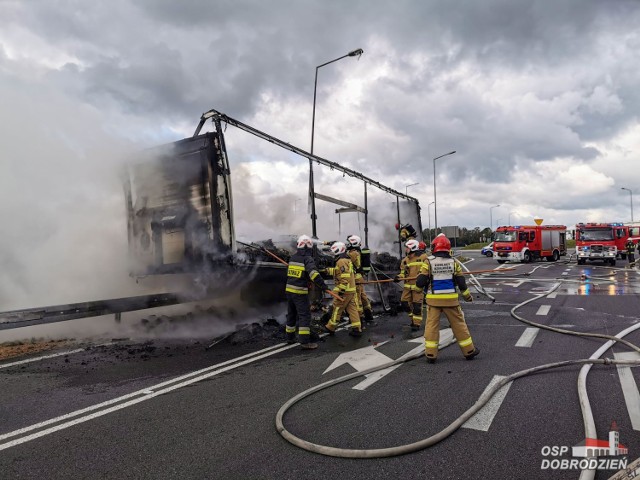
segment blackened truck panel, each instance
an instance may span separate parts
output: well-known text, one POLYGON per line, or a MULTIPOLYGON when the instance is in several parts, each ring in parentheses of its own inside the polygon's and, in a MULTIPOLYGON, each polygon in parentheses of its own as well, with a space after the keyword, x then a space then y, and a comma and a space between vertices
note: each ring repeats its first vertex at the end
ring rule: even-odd
POLYGON ((132 273, 136 275, 183 272, 188 273, 199 271, 206 264, 223 262, 231 256, 234 248, 229 171, 223 144, 216 132, 205 134, 148 150, 142 153, 130 166, 125 181, 125 193, 127 205, 129 246, 132 259, 132 273))

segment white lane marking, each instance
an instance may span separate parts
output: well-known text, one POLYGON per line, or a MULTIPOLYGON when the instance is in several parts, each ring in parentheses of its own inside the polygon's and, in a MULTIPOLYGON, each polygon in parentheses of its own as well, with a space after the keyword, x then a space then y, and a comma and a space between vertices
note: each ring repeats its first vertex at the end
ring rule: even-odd
POLYGON ((569 271, 565 271, 564 273, 563 271, 561 275, 565 275, 564 276, 568 275, 569 271))
POLYGON ((553 292, 546 296, 548 297, 546 298, 553 299, 557 297, 557 291, 555 291, 553 292))
POLYGON ((519 281, 509 283, 505 282, 502 284, 509 286, 518 287, 525 283, 525 280, 517 280, 519 281))
MULTIPOLYGON (((399 364, 394 366, 371 373, 372 374, 365 375, 366 379, 354 386, 353 389, 364 390, 369 386, 379 380, 403 364, 399 364)), ((449 328, 441 330, 441 334, 438 348, 442 349, 454 343, 454 341, 452 330, 449 328)), ((398 359, 404 359, 420 352, 424 352, 425 347, 423 336, 415 339, 409 340, 409 343, 420 343, 420 345, 414 348, 400 357, 398 359)))
POLYGON ((534 327, 530 327, 525 329, 525 330, 515 345, 517 347, 531 347, 534 341, 536 336, 540 329, 534 327))
POLYGON ((541 305, 536 313, 536 315, 547 315, 551 307, 550 305, 541 305))
MULTIPOLYGON (((466 428, 484 431, 488 431, 492 422, 509 390, 512 382, 505 385, 490 399, 488 403, 473 416, 462 425, 462 428, 466 428)), ((496 375, 485 389, 483 395, 498 382, 506 377, 496 375)))
POLYGON ((64 423, 55 426, 9 442, 0 445, 0 451, 44 436, 94 419, 105 415, 148 400, 162 394, 167 393, 236 368, 297 346, 299 346, 295 344, 291 345, 287 345, 283 347, 243 361, 190 379, 181 383, 175 384, 165 389, 156 391, 145 396, 134 399, 74 420, 64 423))
POLYGON ((30 363, 42 360, 56 357, 64 355, 67 355, 80 352, 86 350, 82 348, 80 349, 70 350, 53 354, 32 358, 27 359, 4 364, 0 364, 0 369, 28 363, 30 363))
MULTIPOLYGON (((256 355, 286 346, 286 344, 282 343, 254 352, 211 366, 180 376, 150 387, 145 388, 122 396, 63 415, 26 427, 0 435, 0 441, 15 436, 75 417, 107 406, 115 404, 139 395, 149 395, 146 392, 157 390, 163 387, 211 370, 222 367, 247 358, 250 358, 256 355)), ((277 351, 277 352, 300 345, 295 344, 277 351)), ((0 444, 0 450, 2 449, 0 444)))
MULTIPOLYGON (((0 369, 6 368, 18 365, 30 363, 43 360, 71 354, 78 353, 84 351, 88 351, 87 348, 79 348, 77 349, 64 351, 46 355, 26 359, 9 363, 0 364, 0 369)), ((99 344, 89 347, 90 348, 95 348, 97 347, 113 345, 114 342, 109 342, 105 343, 99 344)))
MULTIPOLYGON (((640 392, 632 373, 631 367, 617 364, 617 368, 623 393, 631 422, 632 428, 637 431, 640 431, 640 392)), ((640 354, 637 352, 628 352, 614 353, 614 357, 619 360, 635 360, 640 359, 640 354)))

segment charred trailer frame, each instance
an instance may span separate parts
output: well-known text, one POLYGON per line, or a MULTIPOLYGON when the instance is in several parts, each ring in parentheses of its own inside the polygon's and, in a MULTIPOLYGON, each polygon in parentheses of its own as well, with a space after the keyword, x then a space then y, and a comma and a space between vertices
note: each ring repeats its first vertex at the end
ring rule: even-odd
POLYGON ((232 263, 236 249, 232 207, 232 194, 228 158, 220 124, 216 122, 217 130, 144 151, 135 163, 129 166, 124 181, 129 247, 133 267, 131 273, 136 276, 171 273, 194 273, 206 266, 232 263))

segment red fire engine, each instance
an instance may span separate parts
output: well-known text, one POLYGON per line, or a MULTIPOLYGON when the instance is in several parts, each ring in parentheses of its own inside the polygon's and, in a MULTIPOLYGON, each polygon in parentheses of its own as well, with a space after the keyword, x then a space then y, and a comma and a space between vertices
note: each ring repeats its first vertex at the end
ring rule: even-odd
POLYGON ((626 259, 626 243, 629 238, 638 233, 637 227, 627 226, 620 222, 614 223, 580 223, 576 225, 576 251, 577 261, 580 265, 585 264, 587 260, 591 261, 596 260, 615 265, 616 258, 626 259))
POLYGON ((543 226, 535 225, 533 226, 502 226, 497 228, 494 239, 494 255, 499 263, 512 262, 529 262, 545 258, 549 261, 557 261, 562 255, 566 255, 566 225, 551 225, 543 226))

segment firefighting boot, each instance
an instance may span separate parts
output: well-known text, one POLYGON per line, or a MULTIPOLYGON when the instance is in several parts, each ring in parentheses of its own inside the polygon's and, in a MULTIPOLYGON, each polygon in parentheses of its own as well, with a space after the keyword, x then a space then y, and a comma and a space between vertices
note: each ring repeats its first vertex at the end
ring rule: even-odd
POLYGON ((335 335, 335 330, 329 327, 329 324, 326 325, 322 327, 324 332, 329 334, 331 336, 335 335))
POLYGON ((468 360, 472 360, 479 354, 479 350, 476 346, 473 351, 470 354, 466 355, 465 354, 465 359, 468 360))
POLYGON ((286 336, 286 343, 290 345, 296 343, 295 333, 287 333, 286 336))
POLYGON ((349 331, 349 335, 355 337, 361 337, 362 335, 362 334, 361 330, 355 328, 351 328, 349 331))
POLYGON ((427 363, 431 364, 435 364, 436 362, 436 357, 429 356, 427 355, 426 357, 427 363))
POLYGON ((318 344, 316 343, 308 343, 304 344, 301 344, 301 349, 304 350, 313 350, 318 348, 318 344))
POLYGON ((364 312, 364 322, 367 323, 373 323, 374 319, 373 317, 372 310, 370 309, 365 309, 364 312))

